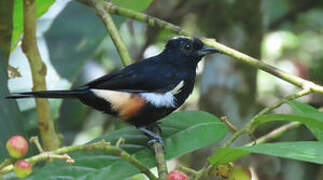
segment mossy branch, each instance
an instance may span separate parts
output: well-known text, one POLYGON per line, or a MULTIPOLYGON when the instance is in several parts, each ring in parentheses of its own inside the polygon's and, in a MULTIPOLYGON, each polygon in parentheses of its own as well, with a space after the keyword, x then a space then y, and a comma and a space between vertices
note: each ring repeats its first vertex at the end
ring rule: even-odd
MULTIPOLYGON (((37 46, 36 33, 36 19, 37 21, 36 12, 36 0, 23 0, 24 20, 24 34, 22 42, 22 49, 28 59, 32 75, 33 87, 33 91, 40 90, 46 90, 46 83, 45 78, 47 70, 45 65, 42 60, 37 46)), ((60 143, 57 135, 55 129, 54 123, 50 113, 50 108, 49 104, 48 99, 36 99, 36 107, 38 118, 38 125, 40 132, 41 137, 45 150, 53 150, 58 148, 60 143)))
MULTIPOLYGON (((132 164, 148 177, 153 180, 157 180, 157 179, 153 173, 143 164, 137 159, 132 156, 128 153, 117 146, 110 145, 110 142, 101 141, 89 144, 81 145, 69 146, 60 148, 53 151, 43 152, 39 154, 26 159, 25 160, 33 164, 43 161, 55 159, 61 159, 66 160, 66 162, 70 164, 74 162, 74 160, 69 156, 66 154, 69 153, 79 151, 103 152, 107 152, 112 153, 118 156, 132 164)), ((13 164, 10 164, 0 169, 0 174, 6 174, 13 170, 13 164)))

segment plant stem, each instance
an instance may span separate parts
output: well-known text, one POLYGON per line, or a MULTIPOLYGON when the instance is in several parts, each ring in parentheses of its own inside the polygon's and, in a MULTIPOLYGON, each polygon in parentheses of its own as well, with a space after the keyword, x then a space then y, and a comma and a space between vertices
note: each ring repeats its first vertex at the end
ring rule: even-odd
POLYGON ((1 161, 0 168, 1 169, 15 162, 15 160, 13 159, 5 159, 2 163, 1 161))
MULTIPOLYGON (((164 150, 162 146, 159 142, 155 142, 153 145, 154 150, 155 152, 155 156, 157 163, 158 175, 158 179, 161 180, 166 180, 168 172, 167 166, 165 158, 165 154, 164 150)), ((153 129, 156 134, 160 135, 160 130, 156 125, 153 129)))
POLYGON ((223 116, 219 118, 221 119, 220 120, 227 125, 227 126, 232 133, 236 133, 234 132, 238 131, 238 128, 232 124, 229 120, 227 116, 223 116))
MULTIPOLYGON (((33 90, 46 90, 46 83, 45 78, 47 71, 46 66, 43 62, 40 55, 37 45, 36 34, 36 19, 37 21, 36 12, 36 0, 23 0, 24 18, 24 34, 22 44, 22 49, 28 59, 32 75, 33 85, 33 90)), ((40 132, 41 137, 45 150, 53 150, 58 148, 60 143, 57 135, 55 129, 54 123, 50 113, 50 108, 49 104, 48 99, 36 99, 36 107, 38 118, 38 125, 40 132)))
POLYGON ((184 172, 189 173, 195 176, 197 176, 199 172, 195 170, 188 167, 183 166, 179 166, 175 169, 177 169, 184 172))
POLYGON ((215 41, 215 40, 204 38, 202 38, 203 42, 207 45, 209 46, 218 48, 220 51, 236 59, 249 65, 253 66, 273 75, 294 85, 304 89, 309 88, 311 91, 316 92, 323 93, 323 86, 318 85, 310 81, 306 80, 294 75, 288 73, 282 70, 270 65, 256 59, 240 52, 224 45, 215 41))
POLYGON ((223 147, 227 147, 232 144, 234 140, 235 140, 241 135, 245 133, 252 133, 252 131, 256 128, 253 126, 255 121, 258 117, 267 113, 277 108, 283 104, 287 102, 309 94, 311 89, 307 88, 295 93, 290 95, 265 108, 253 117, 244 127, 240 129, 235 133, 224 143, 223 147))
POLYGON ((44 152, 44 151, 39 141, 39 140, 38 136, 34 136, 29 139, 30 142, 35 144, 37 148, 40 153, 44 152))
POLYGON ((132 60, 128 52, 128 50, 114 23, 112 18, 108 11, 105 10, 105 7, 109 6, 109 3, 103 0, 91 0, 92 5, 97 13, 104 23, 114 43, 121 58, 123 65, 126 66, 130 64, 131 64, 132 60))
MULTIPOLYGON (((100 141, 101 142, 90 143, 92 144, 79 145, 63 147, 49 152, 44 152, 26 159, 25 160, 33 164, 38 163, 36 162, 52 159, 59 159, 70 160, 71 158, 67 155, 64 154, 69 153, 77 151, 89 151, 93 152, 97 151, 104 152, 110 152, 115 154, 119 156, 125 160, 129 162, 139 169, 142 173, 146 174, 149 178, 153 180, 157 180, 157 179, 153 173, 143 164, 137 159, 132 156, 125 151, 118 147, 110 145, 110 142, 100 141)), ((0 174, 4 174, 8 173, 13 170, 13 166, 14 165, 10 164, 1 169, 0 170, 0 174)))

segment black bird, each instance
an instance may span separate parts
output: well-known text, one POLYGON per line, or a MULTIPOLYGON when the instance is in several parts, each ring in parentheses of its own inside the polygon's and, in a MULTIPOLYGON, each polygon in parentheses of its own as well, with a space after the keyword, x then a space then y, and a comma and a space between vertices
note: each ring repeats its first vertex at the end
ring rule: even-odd
POLYGON ((130 65, 118 71, 103 76, 84 85, 77 89, 67 90, 40 91, 16 93, 6 97, 10 99, 37 97, 38 98, 74 98, 93 108, 118 117, 122 120, 135 126, 142 131, 152 137, 154 141, 159 141, 163 146, 163 142, 160 136, 150 131, 148 127, 169 114, 181 106, 191 93, 193 89, 196 75, 196 68, 199 61, 206 55, 219 52, 216 48, 209 47, 205 45, 198 39, 193 39, 186 37, 177 37, 168 41, 166 47, 159 55, 148 58, 130 65))

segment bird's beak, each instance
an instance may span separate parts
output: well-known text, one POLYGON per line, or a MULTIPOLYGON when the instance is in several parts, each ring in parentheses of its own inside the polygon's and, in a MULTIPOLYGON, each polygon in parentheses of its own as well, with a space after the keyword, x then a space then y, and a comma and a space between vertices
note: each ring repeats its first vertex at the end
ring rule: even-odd
POLYGON ((210 54, 217 53, 221 53, 217 48, 211 47, 205 45, 202 47, 203 48, 198 51, 199 55, 200 56, 204 56, 210 54))

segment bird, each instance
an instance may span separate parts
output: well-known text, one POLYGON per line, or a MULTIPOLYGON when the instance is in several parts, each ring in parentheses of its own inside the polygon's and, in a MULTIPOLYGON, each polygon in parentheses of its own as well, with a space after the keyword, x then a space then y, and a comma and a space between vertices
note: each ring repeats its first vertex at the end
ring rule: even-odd
POLYGON ((120 70, 104 75, 77 88, 69 90, 34 91, 28 92, 14 93, 6 97, 8 99, 31 98, 67 98, 78 99, 83 103, 95 109, 117 117, 128 124, 133 125, 147 135, 151 137, 150 144, 157 142, 161 143, 163 148, 165 148, 164 143, 160 135, 154 132, 149 128, 153 125, 158 126, 157 122, 177 109, 181 106, 193 91, 196 75, 196 70, 198 63, 204 56, 215 53, 221 53, 217 48, 211 47, 204 44, 200 39, 184 36, 180 36, 168 40, 164 49, 160 54, 129 65, 120 70))

